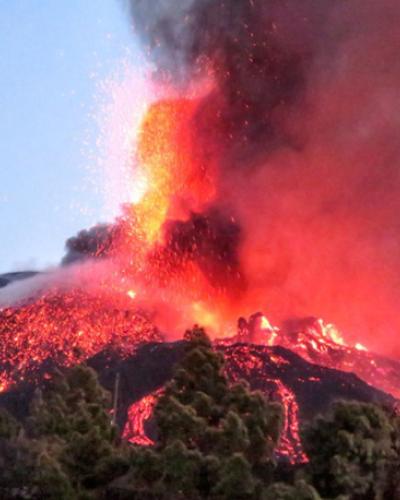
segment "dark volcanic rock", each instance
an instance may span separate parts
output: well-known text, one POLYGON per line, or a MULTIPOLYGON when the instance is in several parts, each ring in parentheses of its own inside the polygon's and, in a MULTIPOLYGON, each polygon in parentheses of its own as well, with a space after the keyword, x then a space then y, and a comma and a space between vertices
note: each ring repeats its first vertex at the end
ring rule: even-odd
MULTIPOLYGON (((342 399, 376 403, 391 406, 397 401, 391 396, 367 384, 353 374, 323 367, 310 363, 289 350, 278 346, 272 347, 244 344, 216 347, 225 355, 227 372, 232 380, 242 379, 247 380, 252 388, 261 390, 273 397, 276 390, 275 380, 282 382, 296 397, 301 418, 310 419, 318 413, 326 411, 334 400, 342 399)), ((164 385, 172 376, 174 364, 182 357, 184 342, 148 344, 141 347, 133 357, 126 359, 121 359, 112 354, 102 353, 89 360, 88 364, 96 370, 102 383, 108 390, 113 391, 117 372, 120 376, 119 407, 118 423, 123 426, 125 422, 128 408, 131 404, 164 385)))

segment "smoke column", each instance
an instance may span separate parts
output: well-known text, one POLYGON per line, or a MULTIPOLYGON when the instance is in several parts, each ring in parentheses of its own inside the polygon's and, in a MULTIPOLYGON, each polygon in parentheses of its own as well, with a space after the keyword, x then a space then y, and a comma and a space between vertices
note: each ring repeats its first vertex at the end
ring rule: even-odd
MULTIPOLYGON (((204 243, 202 249, 217 256, 221 267, 234 268, 242 287, 238 315, 262 309, 276 321, 293 316, 320 315, 340 326, 350 338, 361 339, 377 350, 400 354, 398 302, 400 270, 400 236, 399 232, 400 194, 399 163, 400 85, 400 4, 395 0, 314 1, 310 0, 163 0, 130 0, 129 5, 134 32, 142 41, 144 49, 156 66, 154 80, 167 79, 178 91, 203 78, 212 79, 211 90, 202 98, 191 123, 205 176, 212 173, 215 180, 215 196, 196 206, 187 223, 165 229, 176 247, 188 252, 188 245, 179 244, 179 230, 186 235, 204 216, 212 244, 204 243), (216 252, 221 237, 225 251, 216 252), (211 222, 214 213, 219 220, 211 222)), ((206 272, 226 278, 226 271, 216 272, 213 264, 202 262, 206 272)))

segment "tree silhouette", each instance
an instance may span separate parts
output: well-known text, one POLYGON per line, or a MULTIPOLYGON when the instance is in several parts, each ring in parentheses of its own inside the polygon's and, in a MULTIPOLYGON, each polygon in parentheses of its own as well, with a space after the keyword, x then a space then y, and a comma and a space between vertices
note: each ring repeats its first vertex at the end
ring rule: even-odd
POLYGON ((157 444, 153 451, 137 450, 130 476, 131 484, 139 485, 143 491, 150 491, 159 498, 178 499, 217 498, 258 499, 263 485, 271 481, 274 464, 274 449, 278 441, 282 418, 281 405, 267 402, 261 393, 250 391, 246 384, 240 383, 231 386, 223 370, 223 357, 214 350, 210 341, 203 329, 195 327, 185 334, 185 355, 176 368, 174 376, 166 387, 155 408, 155 416, 158 432, 157 444))
POLYGON ((330 498, 334 498, 340 495, 353 499, 400 499, 398 472, 399 468, 399 418, 395 415, 391 415, 386 411, 376 405, 356 402, 337 402, 330 415, 318 418, 304 431, 304 446, 310 460, 309 471, 310 478, 321 494, 330 498))
POLYGON ((49 451, 49 460, 56 460, 59 468, 70 480, 75 490, 81 495, 101 487, 128 468, 128 456, 126 448, 120 444, 117 430, 111 422, 109 394, 101 387, 93 370, 84 366, 76 366, 64 374, 56 373, 50 385, 43 394, 39 391, 33 401, 30 417, 27 422, 28 433, 31 438, 46 444, 49 451))

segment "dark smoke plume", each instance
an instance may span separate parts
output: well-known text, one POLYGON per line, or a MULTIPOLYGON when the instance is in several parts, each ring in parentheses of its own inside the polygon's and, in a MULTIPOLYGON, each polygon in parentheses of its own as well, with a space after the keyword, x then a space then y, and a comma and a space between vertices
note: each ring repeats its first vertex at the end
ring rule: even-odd
POLYGON ((226 290, 231 289, 237 293, 238 289, 243 289, 245 285, 240 269, 238 250, 240 239, 240 228, 234 220, 229 219, 222 213, 214 210, 210 210, 202 214, 192 213, 187 221, 169 221, 165 224, 164 231, 165 245, 163 250, 171 253, 170 261, 188 259, 197 262, 200 268, 209 281, 218 285, 226 290))
MULTIPOLYGON (((216 0, 156 1, 132 0, 130 4, 135 32, 141 36, 157 64, 161 76, 167 72, 179 83, 183 85, 206 69, 211 72, 217 84, 214 92, 206 98, 197 123, 201 133, 212 124, 212 133, 218 132, 219 147, 224 147, 224 159, 227 164, 236 156, 242 157, 247 152, 255 153, 254 146, 262 142, 262 151, 288 144, 296 145, 296 140, 284 123, 288 109, 304 97, 307 76, 319 46, 324 40, 323 30, 328 20, 332 2, 266 0, 242 0, 228 1, 216 0), (225 154, 233 149, 232 154, 225 154)), ((207 137, 203 137, 206 146, 213 142, 207 137)), ((246 166, 248 162, 240 161, 240 166, 246 166)))
MULTIPOLYGON (((206 162, 210 158, 217 171, 217 199, 212 210, 233 215, 240 227, 240 238, 234 238, 232 254, 239 255, 240 272, 248 285, 248 303, 272 315, 272 319, 313 314, 335 321, 346 333, 366 342, 373 348, 400 352, 398 304, 400 289, 400 147, 398 139, 400 128, 400 58, 400 3, 396 0, 185 0, 130 0, 133 28, 157 66, 156 79, 170 78, 180 89, 206 74, 211 75, 215 83, 212 91, 204 98, 193 125, 206 162)), ((173 233, 187 227, 177 226, 173 233)))
POLYGON ((67 265, 91 258, 100 258, 109 256, 114 244, 115 238, 119 228, 117 224, 99 224, 87 230, 82 230, 75 236, 68 239, 65 245, 66 249, 66 253, 62 260, 62 265, 67 265))

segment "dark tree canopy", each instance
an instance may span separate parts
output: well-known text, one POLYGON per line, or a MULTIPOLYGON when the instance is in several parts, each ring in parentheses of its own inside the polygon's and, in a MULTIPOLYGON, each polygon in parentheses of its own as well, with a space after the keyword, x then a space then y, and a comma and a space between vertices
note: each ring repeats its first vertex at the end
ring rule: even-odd
POLYGON ((173 378, 166 388, 155 409, 158 437, 155 449, 143 451, 138 449, 135 463, 132 469, 132 481, 142 485, 143 490, 150 490, 162 498, 187 499, 196 498, 247 499, 260 498, 263 483, 271 481, 274 464, 274 449, 278 441, 282 418, 282 411, 279 404, 267 402, 261 393, 250 391, 245 383, 230 385, 223 371, 223 358, 214 349, 203 329, 196 327, 185 334, 186 350, 184 357, 177 367, 173 378))
POLYGON ((95 372, 87 367, 77 366, 64 373, 56 373, 44 392, 37 391, 32 403, 30 415, 23 428, 4 412, 0 414, 0 462, 2 466, 0 474, 0 498, 17 498, 67 500, 74 500, 80 498, 101 498, 99 493, 110 480, 126 471, 128 466, 128 456, 126 448, 120 444, 116 428, 112 425, 109 410, 109 396, 99 383, 95 372))
POLYGON ((334 406, 330 415, 317 418, 306 430, 304 434, 304 446, 310 460, 309 472, 311 481, 323 495, 329 498, 335 498, 343 494, 344 498, 359 499, 381 499, 387 500, 400 498, 399 453, 399 417, 375 405, 356 402, 338 402, 334 406))

